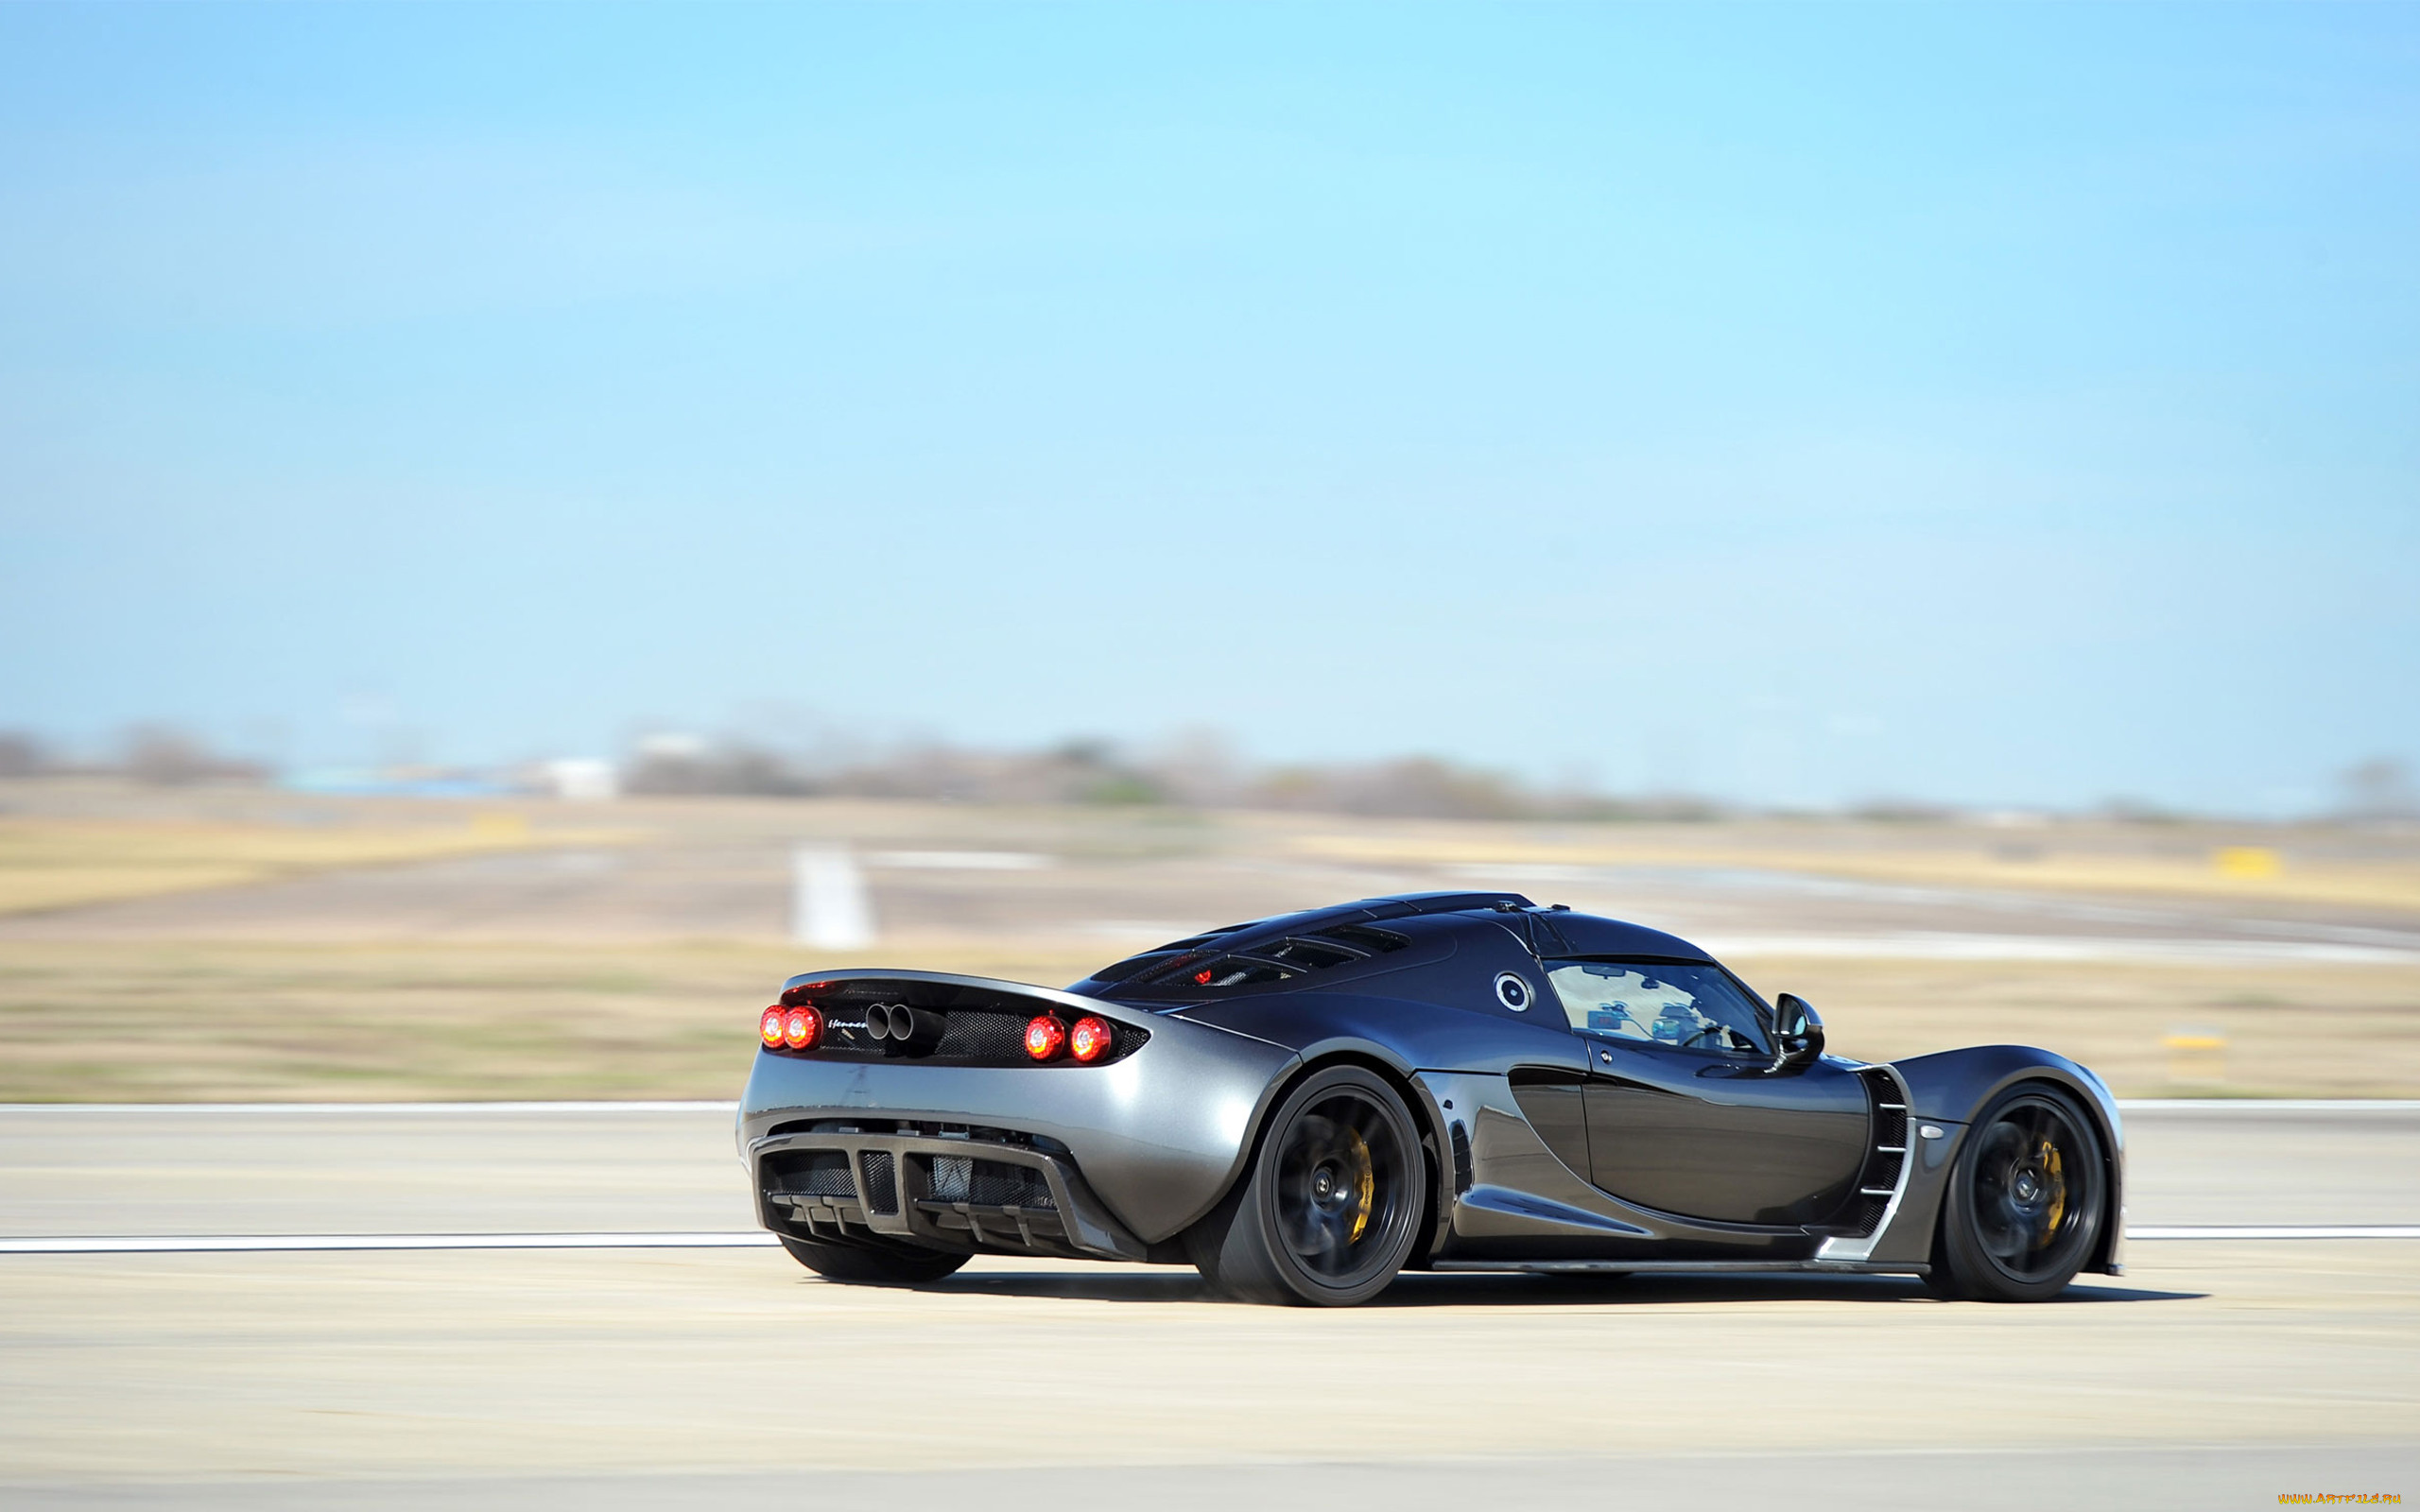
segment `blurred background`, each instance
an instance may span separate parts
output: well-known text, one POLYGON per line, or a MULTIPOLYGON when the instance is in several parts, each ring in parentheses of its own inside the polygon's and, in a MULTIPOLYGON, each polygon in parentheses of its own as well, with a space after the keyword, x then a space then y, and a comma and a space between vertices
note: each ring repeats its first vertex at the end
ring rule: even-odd
POLYGON ((1676 930, 1824 1010, 1837 1048, 1870 1058, 2005 1039, 2073 1053, 2134 1095, 2409 1094, 2420 1078, 2420 12, 2408 9, 243 8, 0 9, 0 1101, 733 1095, 766 993, 793 971, 862 960, 1063 982, 1134 948, 1241 918, 1401 888, 1501 886, 1676 930))

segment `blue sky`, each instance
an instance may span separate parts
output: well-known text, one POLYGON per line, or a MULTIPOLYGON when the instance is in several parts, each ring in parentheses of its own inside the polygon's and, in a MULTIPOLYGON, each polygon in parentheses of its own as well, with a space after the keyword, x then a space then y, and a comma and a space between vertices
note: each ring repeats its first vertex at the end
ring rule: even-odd
POLYGON ((1889 796, 2083 805, 2116 794, 2245 814, 2314 807, 2350 763, 2420 749, 2420 10, 2362 8, 219 8, 0 7, 0 723, 95 744, 134 719, 171 719, 292 763, 397 749, 466 763, 618 748, 640 729, 786 735, 811 725, 1000 745, 1220 728, 1257 759, 1346 759, 1425 750, 1528 774, 1802 804, 1889 796))

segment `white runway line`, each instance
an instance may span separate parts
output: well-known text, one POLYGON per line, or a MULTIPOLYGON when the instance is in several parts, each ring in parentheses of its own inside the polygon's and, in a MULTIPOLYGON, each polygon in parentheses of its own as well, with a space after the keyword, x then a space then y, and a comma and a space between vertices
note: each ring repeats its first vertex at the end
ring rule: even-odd
MULTIPOLYGON (((735 1117, 735 1102, 709 1100, 570 1101, 109 1104, 95 1103, 0 1103, 0 1117, 31 1114, 90 1115, 270 1114, 446 1115, 646 1114, 716 1113, 735 1117)), ((2119 1109, 2128 1115, 2167 1112, 2268 1114, 2297 1113, 2420 1113, 2420 1099, 2119 1099, 2119 1109)))
POLYGON ((1865 936, 1788 936, 1701 937, 1701 943, 1720 957, 1819 958, 1971 961, 2182 963, 2408 965, 2420 959, 2420 952, 2408 948, 2287 940, 2014 936, 1913 932, 1865 936))
MULTIPOLYGON (((772 1247, 779 1242, 769 1231, 653 1232, 121 1236, 46 1236, 0 1239, 0 1255, 34 1255, 431 1251, 438 1250, 568 1250, 657 1248, 683 1249, 772 1247)), ((2420 1225, 2363 1226, 2168 1226, 2129 1228, 2128 1242, 2173 1240, 2420 1240, 2420 1225)))
POLYGON ((2127 1116, 2172 1111, 2198 1113, 2354 1113, 2376 1112, 2407 1113, 2420 1112, 2420 1100, 2399 1099, 2330 1099, 2179 1098, 2175 1099, 2123 1099, 2118 1105, 2127 1116))
POLYGON ((0 1104, 0 1117, 26 1114, 107 1114, 144 1116, 189 1114, 322 1114, 478 1116, 492 1114, 735 1114, 736 1104, 730 1101, 564 1101, 124 1104, 36 1103, 0 1104))
POLYGON ((2126 1229, 2127 1241, 2194 1240, 2318 1240, 2364 1239, 2420 1240, 2420 1225, 2377 1225, 2288 1226, 2152 1226, 2126 1229))
POLYGON ((771 1247, 779 1242, 769 1231, 657 1232, 122 1236, 49 1236, 0 1238, 0 1254, 116 1254, 401 1251, 449 1250, 771 1247))

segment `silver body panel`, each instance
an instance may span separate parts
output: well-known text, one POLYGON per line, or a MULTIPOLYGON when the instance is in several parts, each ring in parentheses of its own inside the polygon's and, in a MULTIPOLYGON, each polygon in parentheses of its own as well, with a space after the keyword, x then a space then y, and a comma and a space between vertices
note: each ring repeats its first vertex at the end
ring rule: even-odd
POLYGON ((826 972, 791 981, 909 980, 1013 993, 1036 1003, 1146 1027, 1151 1037, 1139 1050, 1113 1064, 986 1067, 924 1065, 909 1061, 841 1061, 759 1053, 739 1106, 736 1136, 753 1177, 765 1156, 800 1142, 776 1143, 771 1132, 782 1125, 870 1119, 996 1127, 1054 1141, 1121 1228, 1147 1244, 1173 1237, 1219 1200, 1240 1168, 1249 1137, 1297 1057, 1293 1051, 1239 1033, 1023 984, 932 972, 867 971, 826 972))

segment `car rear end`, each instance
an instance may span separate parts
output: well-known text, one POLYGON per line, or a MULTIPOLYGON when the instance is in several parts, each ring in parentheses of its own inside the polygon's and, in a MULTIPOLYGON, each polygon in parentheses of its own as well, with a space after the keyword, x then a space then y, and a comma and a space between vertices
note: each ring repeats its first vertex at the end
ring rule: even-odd
POLYGON ((750 1171, 761 1223, 778 1235, 824 1243, 893 1242, 943 1249, 1116 1260, 1175 1258, 1162 1247, 1219 1200, 1240 1169, 1250 1133, 1295 1055, 1283 1047, 1229 1031, 1043 988, 945 973, 864 970, 795 977, 759 1020, 759 1052, 739 1108, 738 1142, 750 1171))

